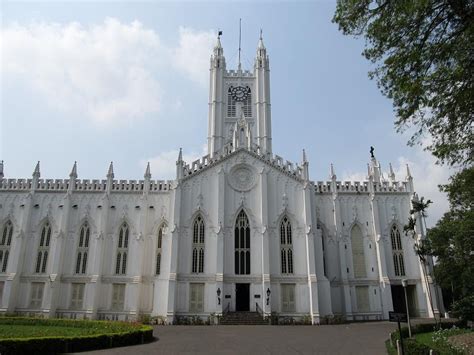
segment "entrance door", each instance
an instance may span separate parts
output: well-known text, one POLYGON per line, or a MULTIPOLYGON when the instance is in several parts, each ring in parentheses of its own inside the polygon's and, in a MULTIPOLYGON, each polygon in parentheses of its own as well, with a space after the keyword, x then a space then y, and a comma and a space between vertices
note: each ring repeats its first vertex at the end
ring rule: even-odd
POLYGON ((403 287, 398 285, 391 285, 392 300, 394 312, 401 313, 406 313, 405 299, 403 287))
POLYGON ((239 283, 237 284, 236 285, 236 311, 249 311, 250 309, 250 284, 247 284, 239 283))

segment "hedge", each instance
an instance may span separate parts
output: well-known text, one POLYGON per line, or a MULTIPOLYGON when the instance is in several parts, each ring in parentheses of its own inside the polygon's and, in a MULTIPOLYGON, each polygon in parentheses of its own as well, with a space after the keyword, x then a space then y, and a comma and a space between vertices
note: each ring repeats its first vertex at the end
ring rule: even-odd
POLYGON ((80 336, 58 337, 18 338, 0 339, 0 352, 2 355, 7 354, 30 353, 41 354, 49 354, 86 351, 100 349, 132 345, 153 341, 153 327, 140 324, 118 322, 54 319, 14 318, 0 318, 0 324, 6 325, 10 324, 21 325, 56 326, 84 328, 94 326, 100 328, 104 328, 104 334, 80 336))

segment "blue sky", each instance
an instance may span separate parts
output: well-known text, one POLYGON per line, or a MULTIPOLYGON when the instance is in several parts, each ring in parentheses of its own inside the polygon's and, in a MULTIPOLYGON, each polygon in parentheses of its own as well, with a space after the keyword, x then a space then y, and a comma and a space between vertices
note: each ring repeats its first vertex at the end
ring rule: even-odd
POLYGON ((238 51, 238 22, 242 18, 242 62, 245 69, 252 69, 260 27, 270 57, 273 142, 273 151, 288 160, 300 162, 302 148, 306 149, 310 162, 310 175, 313 180, 327 180, 330 162, 334 164, 339 179, 364 179, 370 148, 372 144, 385 172, 392 162, 398 179, 405 179, 405 163, 409 163, 415 179, 415 187, 420 194, 435 201, 429 222, 433 223, 447 207, 446 199, 437 189, 437 185, 446 181, 450 171, 434 164, 433 158, 419 147, 406 147, 407 135, 397 134, 393 126, 394 116, 391 102, 382 95, 367 75, 371 65, 361 56, 365 40, 343 36, 331 21, 336 1, 278 2, 99 2, 13 2, 3 1, 0 10, 2 15, 1 44, 1 129, 0 159, 5 160, 5 178, 30 177, 37 159, 41 161, 41 170, 43 178, 63 178, 68 176, 73 163, 77 159, 79 178, 104 178, 110 161, 114 161, 116 179, 141 179, 147 161, 151 161, 153 179, 172 178, 178 148, 182 147, 186 159, 202 156, 207 134, 208 78, 209 58, 217 29, 223 30, 222 40, 228 68, 236 67, 238 51))

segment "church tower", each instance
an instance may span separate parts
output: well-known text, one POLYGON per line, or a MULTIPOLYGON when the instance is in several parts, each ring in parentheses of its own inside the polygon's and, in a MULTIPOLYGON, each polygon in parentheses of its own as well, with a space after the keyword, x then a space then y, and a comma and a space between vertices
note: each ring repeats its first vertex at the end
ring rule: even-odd
POLYGON ((263 41, 262 34, 260 34, 253 71, 242 70, 240 59, 237 70, 227 70, 224 54, 219 35, 210 62, 209 120, 208 125, 208 153, 212 156, 226 147, 234 146, 235 140, 235 126, 246 127, 244 132, 250 141, 246 144, 247 148, 257 148, 263 153, 272 153, 271 135, 270 79, 269 60, 263 41))

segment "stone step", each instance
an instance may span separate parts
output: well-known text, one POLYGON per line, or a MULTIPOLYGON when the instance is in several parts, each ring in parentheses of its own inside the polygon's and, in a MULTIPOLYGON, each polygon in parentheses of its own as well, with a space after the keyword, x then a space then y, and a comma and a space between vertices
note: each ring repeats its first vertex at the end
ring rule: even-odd
POLYGON ((233 313, 228 313, 221 318, 220 323, 222 325, 268 325, 268 322, 262 319, 261 315, 256 312, 231 312, 233 313))

